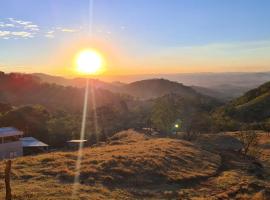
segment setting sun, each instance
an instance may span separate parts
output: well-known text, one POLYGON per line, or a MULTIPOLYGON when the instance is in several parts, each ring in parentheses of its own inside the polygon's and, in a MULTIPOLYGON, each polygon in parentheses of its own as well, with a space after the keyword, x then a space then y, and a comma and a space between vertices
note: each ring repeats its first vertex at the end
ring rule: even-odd
POLYGON ((83 51, 79 53, 76 59, 77 70, 79 73, 88 74, 98 74, 102 72, 102 69, 104 62, 102 57, 101 54, 96 51, 91 49, 86 49, 88 50, 83 50, 83 51))

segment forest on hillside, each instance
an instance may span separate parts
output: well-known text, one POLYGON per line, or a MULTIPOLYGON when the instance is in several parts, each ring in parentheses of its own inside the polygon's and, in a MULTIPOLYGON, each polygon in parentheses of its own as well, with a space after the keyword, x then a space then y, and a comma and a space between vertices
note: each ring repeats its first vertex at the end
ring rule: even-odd
MULTIPOLYGON (((87 118, 86 134, 86 138, 90 144, 92 144, 102 141, 119 131, 131 128, 138 129, 151 128, 158 132, 159 134, 169 136, 177 132, 183 132, 189 135, 195 135, 201 133, 215 132, 233 130, 239 130, 248 124, 249 129, 261 129, 269 131, 270 125, 270 105, 269 100, 270 88, 268 83, 248 92, 244 95, 227 103, 223 103, 216 99, 199 93, 190 87, 174 82, 162 79, 151 79, 132 83, 123 90, 113 92, 107 89, 96 87, 94 81, 91 82, 89 98, 89 110, 87 118)), ((31 75, 11 73, 10 74, 0 73, 0 126, 13 126, 23 131, 26 136, 33 136, 53 146, 58 147, 64 146, 67 140, 79 138, 82 116, 84 89, 70 86, 63 86, 51 83, 46 83, 42 82, 37 78, 31 75)))

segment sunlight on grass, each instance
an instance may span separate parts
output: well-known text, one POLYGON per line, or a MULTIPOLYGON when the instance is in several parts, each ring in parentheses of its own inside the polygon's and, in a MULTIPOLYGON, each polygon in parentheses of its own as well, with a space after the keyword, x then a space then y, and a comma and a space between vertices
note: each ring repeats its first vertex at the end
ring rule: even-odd
MULTIPOLYGON (((75 197, 77 193, 77 191, 78 185, 80 180, 79 179, 80 176, 81 162, 83 154, 82 150, 83 148, 83 142, 80 142, 79 146, 78 155, 77 159, 75 172, 74 183, 73 187, 72 196, 75 197)), ((89 81, 87 78, 85 92, 84 103, 82 119, 81 130, 80 135, 80 139, 81 141, 85 139, 85 131, 86 121, 88 106, 89 81)))

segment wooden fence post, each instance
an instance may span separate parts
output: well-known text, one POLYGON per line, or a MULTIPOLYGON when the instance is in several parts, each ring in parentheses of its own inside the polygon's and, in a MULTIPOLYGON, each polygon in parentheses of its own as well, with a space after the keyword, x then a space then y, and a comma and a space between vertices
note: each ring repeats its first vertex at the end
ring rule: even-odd
POLYGON ((11 160, 7 160, 6 162, 5 173, 5 179, 6 195, 6 200, 10 200, 12 199, 11 190, 10 182, 11 166, 11 160))

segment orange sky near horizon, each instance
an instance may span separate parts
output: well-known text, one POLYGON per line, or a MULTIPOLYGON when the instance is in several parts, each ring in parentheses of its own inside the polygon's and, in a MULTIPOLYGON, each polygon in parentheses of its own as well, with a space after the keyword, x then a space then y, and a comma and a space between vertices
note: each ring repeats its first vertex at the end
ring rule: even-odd
POLYGON ((270 57, 268 56, 270 51, 270 41, 262 41, 231 43, 210 44, 206 45, 163 48, 158 48, 143 50, 134 47, 131 51, 129 46, 119 45, 122 43, 117 43, 118 39, 112 40, 106 40, 96 37, 91 40, 85 39, 86 37, 82 37, 83 39, 73 38, 67 43, 66 41, 61 43, 45 56, 35 59, 26 60, 19 66, 5 66, 5 64, 0 65, 0 70, 7 72, 40 73, 44 73, 68 77, 76 77, 83 76, 76 71, 75 57, 82 49, 92 48, 98 51, 103 57, 105 61, 105 69, 104 73, 96 77, 149 74, 162 74, 185 73, 216 72, 247 72, 270 71, 270 57))

